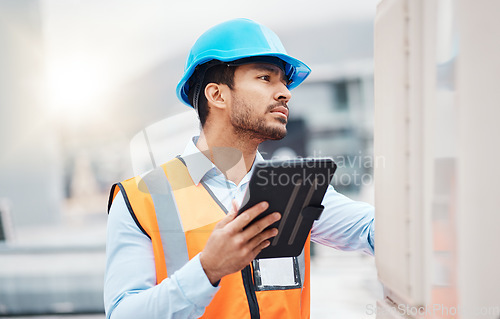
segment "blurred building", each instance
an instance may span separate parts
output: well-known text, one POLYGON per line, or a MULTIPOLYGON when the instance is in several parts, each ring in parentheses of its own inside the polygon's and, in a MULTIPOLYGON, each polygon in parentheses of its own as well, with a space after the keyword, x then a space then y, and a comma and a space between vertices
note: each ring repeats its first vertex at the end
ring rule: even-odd
POLYGON ((43 84, 44 80, 44 47, 41 23, 40 2, 32 0, 23 0, 19 1, 0 1, 0 67, 0 156, 0 198, 6 199, 9 204, 13 223, 17 225, 52 224, 60 219, 60 204, 63 198, 61 149, 59 143, 56 128, 47 116, 43 84))

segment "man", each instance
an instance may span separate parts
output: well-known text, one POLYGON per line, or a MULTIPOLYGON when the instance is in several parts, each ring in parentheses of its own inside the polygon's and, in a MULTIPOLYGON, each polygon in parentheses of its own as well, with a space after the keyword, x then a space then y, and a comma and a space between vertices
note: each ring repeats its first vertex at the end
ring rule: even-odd
MULTIPOLYGON (((116 184, 111 191, 107 243, 107 266, 105 284, 105 305, 108 318, 197 318, 201 316, 207 318, 309 318, 309 242, 300 257, 254 260, 258 253, 270 243, 269 239, 277 234, 277 229, 265 229, 280 218, 280 212, 276 212, 246 227, 251 221, 268 207, 267 202, 260 203, 237 216, 236 212, 249 181, 254 163, 263 160, 256 147, 265 140, 283 138, 286 134, 290 90, 300 84, 311 71, 305 64, 287 55, 278 37, 266 27, 246 19, 236 19, 218 25, 205 32, 193 46, 187 61, 184 75, 177 88, 179 99, 198 111, 202 128, 201 135, 190 141, 181 156, 144 175, 116 184)), ((361 250, 373 255, 373 207, 364 203, 354 202, 339 194, 330 186, 322 203, 325 207, 321 217, 314 225, 310 235, 313 241, 344 250, 361 250)))

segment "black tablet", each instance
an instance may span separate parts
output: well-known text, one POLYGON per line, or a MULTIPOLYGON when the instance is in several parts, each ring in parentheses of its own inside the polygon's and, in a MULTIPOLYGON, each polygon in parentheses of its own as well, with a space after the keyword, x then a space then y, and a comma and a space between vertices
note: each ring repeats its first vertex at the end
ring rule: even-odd
POLYGON ((306 159, 283 160, 273 160, 256 163, 254 170, 239 213, 240 213, 262 201, 267 201, 269 205, 268 209, 260 215, 258 219, 274 212, 280 212, 282 216, 280 220, 270 226, 279 230, 278 235, 270 239, 271 244, 260 252, 256 258, 294 257, 300 255, 314 220, 318 219, 323 209, 321 204, 327 188, 330 183, 336 169, 336 165, 332 159, 326 158, 304 158, 306 159))

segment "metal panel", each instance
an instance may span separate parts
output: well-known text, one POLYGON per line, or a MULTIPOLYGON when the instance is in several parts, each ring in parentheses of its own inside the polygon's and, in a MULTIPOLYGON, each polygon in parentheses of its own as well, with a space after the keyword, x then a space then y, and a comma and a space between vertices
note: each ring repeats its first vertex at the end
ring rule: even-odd
POLYGON ((407 235, 409 230, 408 219, 408 129, 407 89, 408 73, 407 66, 408 62, 407 49, 407 1, 391 0, 385 0, 378 5, 375 24, 375 114, 374 151, 376 157, 381 157, 385 158, 383 167, 375 167, 376 211, 376 262, 380 280, 388 290, 393 292, 394 296, 399 299, 408 297, 410 293, 409 270, 409 239, 407 235))
POLYGON ((457 273, 458 271, 459 302, 463 309, 480 314, 464 316, 460 318, 500 318, 500 276, 498 272, 500 268, 500 250, 497 246, 500 241, 500 215, 499 211, 500 203, 499 189, 500 173, 498 166, 500 162, 500 150, 498 146, 500 109, 500 91, 498 87, 500 80, 500 29, 498 17, 500 10, 500 2, 486 0, 470 1, 460 0, 457 5, 458 27, 460 35, 460 56, 458 61, 456 82, 458 94, 458 156, 457 167, 458 175, 457 204, 458 258, 457 273))
MULTIPOLYGON (((378 302, 383 309, 390 307, 388 300, 395 301, 394 305, 429 311, 425 318, 439 318, 451 315, 456 318, 499 318, 500 312, 500 276, 496 275, 500 265, 500 252, 495 245, 500 239, 498 228, 500 222, 498 189, 500 153, 496 139, 500 134, 499 120, 500 116, 498 83, 500 79, 500 30, 496 13, 500 11, 500 3, 483 0, 479 2, 442 0, 438 2, 430 1, 384 0, 379 4, 375 29, 375 156, 385 156, 385 165, 375 170, 377 214, 376 257, 380 280, 384 283, 386 300, 378 302)), ((409 314, 402 311, 387 313, 377 313, 377 318, 403 317, 409 314)))
POLYGON ((434 28, 432 1, 387 0, 379 3, 375 25, 375 140, 374 149, 376 158, 384 158, 383 165, 375 168, 376 205, 376 260, 380 279, 385 286, 386 296, 397 303, 418 306, 425 304, 430 298, 429 264, 431 241, 430 225, 429 184, 432 180, 432 163, 429 158, 428 143, 433 138, 429 135, 428 127, 433 117, 428 115, 433 101, 434 54, 435 46, 432 34, 434 28))

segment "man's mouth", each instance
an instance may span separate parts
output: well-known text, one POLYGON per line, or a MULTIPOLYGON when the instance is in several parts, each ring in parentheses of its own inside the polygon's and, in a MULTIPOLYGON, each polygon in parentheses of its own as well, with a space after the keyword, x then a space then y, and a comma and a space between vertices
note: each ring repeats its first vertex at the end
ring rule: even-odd
POLYGON ((274 108, 269 112, 274 113, 283 114, 287 119, 288 117, 288 113, 289 115, 288 108, 284 106, 278 106, 274 108))

